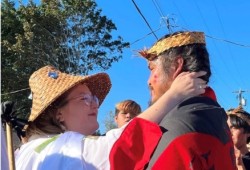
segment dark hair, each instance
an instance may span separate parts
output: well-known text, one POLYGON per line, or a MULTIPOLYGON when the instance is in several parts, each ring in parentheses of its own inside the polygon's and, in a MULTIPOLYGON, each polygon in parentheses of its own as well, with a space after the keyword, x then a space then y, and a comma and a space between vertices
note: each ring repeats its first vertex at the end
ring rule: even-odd
MULTIPOLYGON (((228 117, 232 127, 239 129, 239 128, 243 128, 244 131, 242 132, 246 133, 250 133, 250 127, 246 121, 234 114, 230 114, 228 117)), ((248 137, 247 142, 248 144, 250 141, 250 137, 248 137)))
POLYGON ((46 134, 46 135, 50 134, 54 134, 52 135, 63 133, 65 130, 65 128, 59 120, 57 120, 56 115, 57 109, 58 109, 67 103, 63 102, 68 94, 68 92, 66 92, 57 99, 49 106, 45 110, 42 114, 38 116, 38 118, 31 122, 29 122, 29 125, 27 129, 26 130, 26 137, 29 138, 33 135, 35 134, 42 135, 46 134))
MULTIPOLYGON (((162 62, 162 65, 167 75, 171 67, 169 67, 173 64, 177 65, 176 61, 179 57, 183 58, 184 61, 182 71, 186 71, 193 72, 200 71, 202 70, 207 72, 207 74, 201 77, 201 78, 207 82, 209 82, 209 78, 211 75, 210 62, 209 58, 209 54, 206 48, 206 44, 188 44, 190 45, 186 45, 178 47, 174 47, 167 50, 161 53, 159 58, 162 62)), ((176 32, 176 33, 168 35, 160 39, 162 39, 179 33, 181 32, 176 32)))

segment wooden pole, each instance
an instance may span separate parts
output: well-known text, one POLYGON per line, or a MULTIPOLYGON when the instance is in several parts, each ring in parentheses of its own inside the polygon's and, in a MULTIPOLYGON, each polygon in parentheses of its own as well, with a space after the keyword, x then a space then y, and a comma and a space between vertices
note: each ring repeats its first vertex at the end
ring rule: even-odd
POLYGON ((9 166, 10 170, 15 170, 15 162, 14 155, 13 146, 12 131, 12 125, 7 123, 6 124, 6 129, 7 145, 7 150, 9 162, 9 166))

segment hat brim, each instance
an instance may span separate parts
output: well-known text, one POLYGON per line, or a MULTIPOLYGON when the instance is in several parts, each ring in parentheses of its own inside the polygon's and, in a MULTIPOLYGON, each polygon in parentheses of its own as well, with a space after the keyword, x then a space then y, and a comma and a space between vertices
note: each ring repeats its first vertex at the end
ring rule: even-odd
POLYGON ((93 75, 85 76, 75 76, 64 73, 59 72, 59 77, 55 79, 48 77, 39 75, 47 75, 51 68, 40 70, 36 73, 36 72, 31 76, 30 81, 30 86, 33 93, 33 97, 31 113, 29 117, 28 121, 33 121, 43 112, 56 100, 61 96, 74 87, 79 84, 86 84, 92 93, 98 97, 100 106, 111 89, 111 82, 109 76, 105 73, 98 73, 93 75), (45 87, 38 85, 40 82, 46 83, 45 87))

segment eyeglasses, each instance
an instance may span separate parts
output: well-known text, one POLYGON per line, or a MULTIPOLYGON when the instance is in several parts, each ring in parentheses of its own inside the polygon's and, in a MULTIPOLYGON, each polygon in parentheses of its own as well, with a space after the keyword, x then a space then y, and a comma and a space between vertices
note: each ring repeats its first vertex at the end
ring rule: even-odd
POLYGON ((82 94, 82 95, 75 97, 69 99, 64 102, 60 105, 62 106, 69 102, 70 101, 78 99, 80 99, 78 100, 84 102, 85 105, 90 106, 94 103, 95 104, 99 107, 99 100, 95 95, 87 94, 82 94))

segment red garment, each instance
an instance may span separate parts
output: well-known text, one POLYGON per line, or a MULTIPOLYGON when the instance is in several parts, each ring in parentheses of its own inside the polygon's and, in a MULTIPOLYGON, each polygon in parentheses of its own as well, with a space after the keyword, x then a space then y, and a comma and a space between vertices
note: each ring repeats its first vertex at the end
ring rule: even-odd
POLYGON ((163 135, 160 140, 160 128, 155 124, 141 119, 135 118, 128 126, 112 148, 110 155, 110 164, 111 170, 141 170, 146 168, 156 170, 211 170, 236 170, 232 139, 226 122, 226 115, 224 109, 219 106, 217 102, 214 101, 216 98, 215 94, 211 88, 206 89, 205 97, 197 96, 184 101, 173 109, 162 121, 163 135))
POLYGON ((111 150, 109 158, 110 160, 110 170, 130 170, 137 169, 137 170, 141 169, 149 162, 150 156, 156 146, 158 142, 161 137, 162 133, 158 125, 156 124, 140 118, 134 118, 127 126, 124 130, 120 137, 113 146, 111 150))
POLYGON ((232 145, 230 142, 225 145, 221 143, 218 139, 210 135, 203 134, 199 133, 189 133, 176 139, 168 146, 157 160, 151 170, 160 170, 164 169, 169 170, 236 170, 236 167, 232 166, 232 160, 235 160, 232 145), (231 149, 231 155, 228 154, 231 149))
POLYGON ((210 98, 214 100, 214 101, 218 101, 217 100, 215 93, 211 87, 206 87, 204 95, 203 93, 202 96, 205 96, 210 98))

